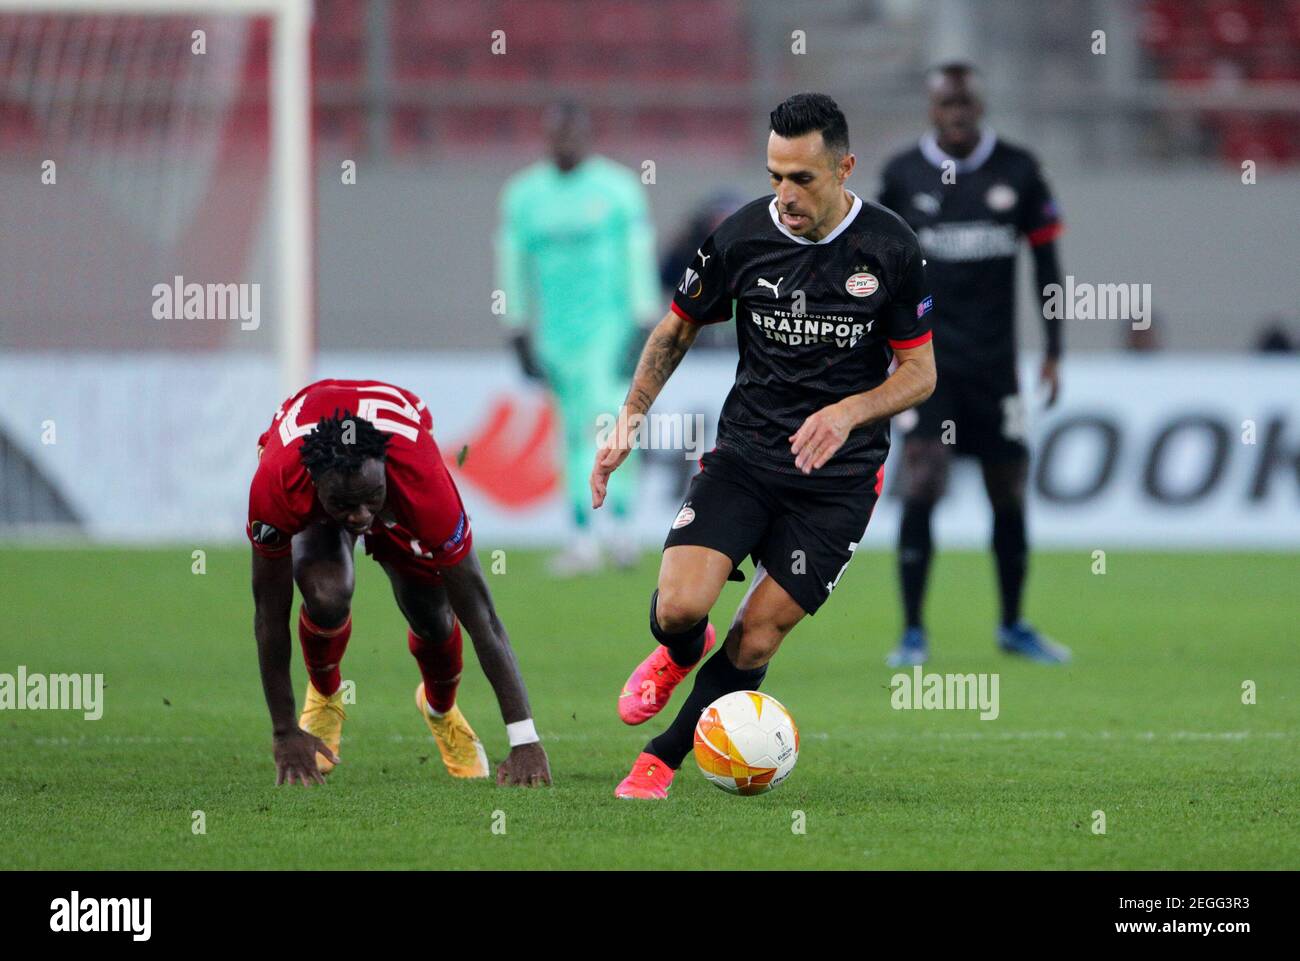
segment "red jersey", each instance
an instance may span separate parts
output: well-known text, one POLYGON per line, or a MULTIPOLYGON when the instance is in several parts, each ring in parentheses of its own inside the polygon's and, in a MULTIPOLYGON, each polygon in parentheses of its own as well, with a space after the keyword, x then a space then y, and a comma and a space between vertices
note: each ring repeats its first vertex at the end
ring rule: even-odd
POLYGON ((332 417, 336 410, 363 418, 390 437, 385 461, 387 492, 385 504, 365 536, 367 551, 381 561, 403 562, 427 574, 459 562, 470 549, 471 540, 468 517, 432 433, 431 413, 413 392, 382 382, 363 380, 322 380, 307 386, 283 403, 258 441, 259 461, 250 489, 247 535, 255 550, 268 558, 288 555, 292 537, 312 523, 328 519, 299 453, 303 438, 314 430, 321 417, 332 417))

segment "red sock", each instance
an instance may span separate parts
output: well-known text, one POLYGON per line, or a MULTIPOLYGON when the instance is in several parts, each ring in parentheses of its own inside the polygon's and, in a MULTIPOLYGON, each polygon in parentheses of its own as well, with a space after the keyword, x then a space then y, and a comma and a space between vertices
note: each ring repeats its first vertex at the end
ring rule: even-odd
POLYGON ((408 630, 408 648, 416 659, 424 682, 425 696, 429 706, 435 711, 445 714, 453 706, 462 668, 462 639, 459 622, 455 622, 451 634, 440 643, 427 640, 408 630))
POLYGON ((341 684, 339 665, 351 633, 351 620, 350 613, 341 626, 331 629, 323 629, 313 623, 309 618, 304 607, 300 609, 298 634, 311 684, 318 692, 327 697, 335 693, 341 684))

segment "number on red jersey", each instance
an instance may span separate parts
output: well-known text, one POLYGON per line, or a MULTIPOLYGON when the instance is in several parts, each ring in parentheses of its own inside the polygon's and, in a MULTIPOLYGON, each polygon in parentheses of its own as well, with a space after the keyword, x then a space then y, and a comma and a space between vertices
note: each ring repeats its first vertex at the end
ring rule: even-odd
MULTIPOLYGON (((356 415, 371 422, 379 430, 387 433, 396 434, 414 442, 418 439, 421 421, 420 411, 396 388, 380 385, 368 385, 354 388, 359 393, 356 415), (383 396, 364 396, 368 394, 378 394, 383 396)), ((316 426, 315 422, 299 423, 298 419, 308 394, 302 394, 283 416, 276 414, 279 421, 279 434, 282 444, 287 446, 295 440, 312 432, 316 426)))

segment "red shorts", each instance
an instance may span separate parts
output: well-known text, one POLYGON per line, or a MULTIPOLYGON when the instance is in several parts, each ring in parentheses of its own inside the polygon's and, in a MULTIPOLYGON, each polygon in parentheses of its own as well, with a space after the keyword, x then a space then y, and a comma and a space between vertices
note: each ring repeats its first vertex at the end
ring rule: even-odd
POLYGON ((368 531, 364 536, 365 550, 377 563, 393 569, 405 577, 436 586, 442 584, 442 571, 460 563, 472 549, 472 533, 468 516, 462 506, 455 531, 446 541, 435 547, 405 537, 397 531, 379 526, 368 531))

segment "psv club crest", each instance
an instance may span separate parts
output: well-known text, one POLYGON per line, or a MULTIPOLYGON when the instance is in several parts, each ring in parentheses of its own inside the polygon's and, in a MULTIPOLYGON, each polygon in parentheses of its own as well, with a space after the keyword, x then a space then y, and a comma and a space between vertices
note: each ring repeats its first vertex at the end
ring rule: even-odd
POLYGON ((873 274, 865 270, 861 270, 851 275, 845 282, 845 289, 850 295, 860 298, 865 298, 875 293, 879 287, 879 281, 873 274))

